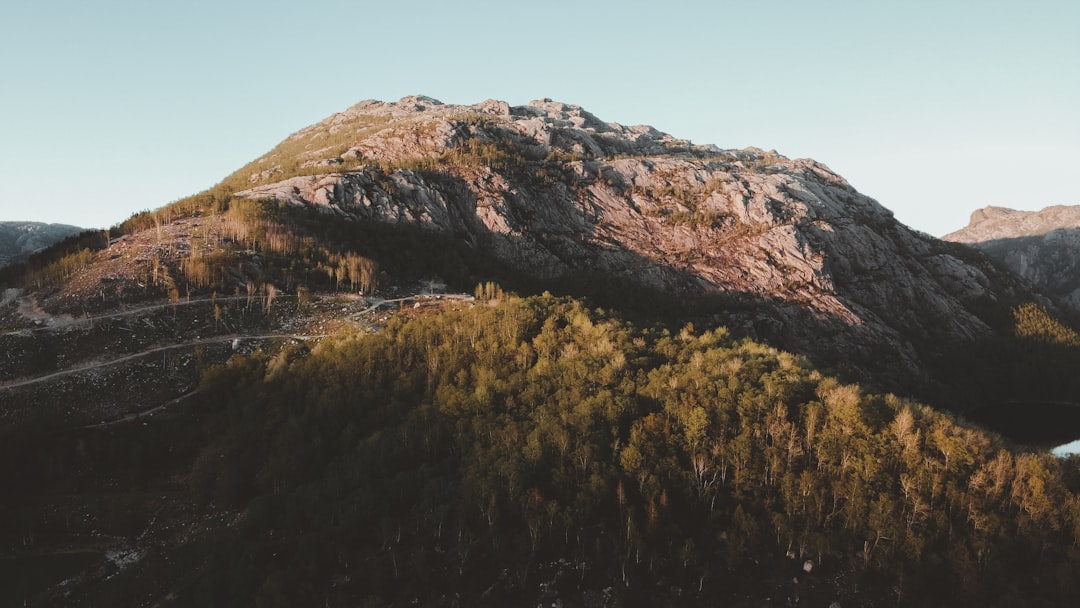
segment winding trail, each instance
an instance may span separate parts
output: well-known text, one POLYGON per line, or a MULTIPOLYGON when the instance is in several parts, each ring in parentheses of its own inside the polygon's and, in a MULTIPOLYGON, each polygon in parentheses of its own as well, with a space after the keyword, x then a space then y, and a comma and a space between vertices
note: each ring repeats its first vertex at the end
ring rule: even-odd
POLYGON ((157 412, 193 396, 198 393, 198 390, 194 390, 159 405, 143 410, 130 413, 115 419, 81 426, 76 428, 88 429, 97 428, 107 428, 114 425, 137 420, 144 417, 151 416, 157 412))
POLYGON ((70 368, 30 379, 0 385, 0 391, 26 386, 55 379, 67 375, 115 365, 154 354, 182 348, 189 348, 201 345, 238 340, 281 339, 291 339, 306 340, 326 337, 332 334, 305 335, 301 334, 273 334, 247 335, 231 334, 233 335, 218 336, 152 348, 106 361, 91 364, 75 366, 70 368))
MULTIPOLYGON (((332 334, 290 334, 279 333, 275 334, 248 335, 236 334, 222 335, 151 348, 106 361, 75 366, 38 377, 0 384, 0 391, 27 386, 56 379, 68 375, 115 365, 159 353, 202 345, 238 340, 285 339, 310 340, 327 337, 332 334)), ((246 300, 248 296, 231 296, 223 298, 209 298, 175 303, 167 302, 100 316, 72 320, 62 326, 69 327, 76 324, 86 324, 101 320, 132 315, 147 311, 166 307, 218 301, 246 300)), ((430 298, 469 301, 474 297, 463 294, 415 294, 398 298, 386 299, 372 298, 368 307, 349 316, 357 316, 372 312, 385 305, 430 298)))
MULTIPOLYGON (((47 326, 35 329, 50 331, 92 324, 100 321, 137 315, 146 312, 165 308, 186 306, 207 303, 246 301, 263 297, 242 295, 221 297, 189 299, 176 302, 165 302, 137 307, 103 315, 84 317, 54 316, 40 308, 34 296, 24 296, 19 298, 20 312, 26 319, 33 321, 45 321, 47 326)), ((392 299, 365 298, 373 303, 367 308, 354 314, 364 314, 375 310, 384 305, 426 298, 433 298, 466 301, 474 299, 471 295, 460 294, 416 294, 392 299)), ((0 336, 22 334, 32 329, 30 328, 1 332, 0 336)), ((296 298, 297 296, 290 294, 277 294, 275 300, 296 298)))
MULTIPOLYGON (((127 309, 122 311, 103 315, 86 317, 54 316, 41 309, 33 296, 27 296, 19 299, 21 315, 29 321, 44 321, 47 326, 33 329, 51 331, 92 324, 100 321, 137 315, 146 312, 171 307, 178 307, 199 304, 231 301, 248 300, 249 296, 233 296, 210 298, 201 298, 154 304, 127 309)), ((12 335, 21 334, 30 331, 30 327, 18 330, 5 332, 0 335, 12 335)), ((297 296, 286 294, 278 294, 274 299, 293 298, 297 296)))

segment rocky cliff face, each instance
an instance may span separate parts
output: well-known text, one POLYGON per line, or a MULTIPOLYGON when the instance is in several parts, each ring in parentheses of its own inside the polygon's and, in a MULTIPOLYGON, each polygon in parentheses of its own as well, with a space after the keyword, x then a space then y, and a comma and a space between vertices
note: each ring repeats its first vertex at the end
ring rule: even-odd
POLYGON ((1080 310, 1080 206, 1059 206, 1048 207, 1037 212, 1023 211, 991 206, 973 212, 968 226, 943 237, 947 240, 971 245, 1000 260, 1012 270, 1048 292, 1058 296, 1073 309, 1080 310))
POLYGON ((544 100, 517 107, 496 100, 470 106, 447 105, 426 97, 409 97, 394 103, 366 101, 296 134, 231 178, 253 186, 236 195, 308 207, 348 220, 413 225, 456 236, 538 278, 555 278, 577 271, 597 272, 679 295, 722 295, 746 305, 727 309, 715 319, 760 339, 834 362, 844 360, 901 384, 924 379, 925 361, 939 345, 986 336, 992 329, 972 311, 1016 288, 1012 278, 1001 275, 983 258, 904 227, 889 211, 818 162, 755 149, 725 150, 676 139, 651 128, 605 123, 577 106, 544 100))
POLYGON ((42 249, 67 237, 80 232, 84 229, 73 226, 60 224, 49 224, 37 222, 0 222, 0 268, 28 257, 33 253, 42 249))

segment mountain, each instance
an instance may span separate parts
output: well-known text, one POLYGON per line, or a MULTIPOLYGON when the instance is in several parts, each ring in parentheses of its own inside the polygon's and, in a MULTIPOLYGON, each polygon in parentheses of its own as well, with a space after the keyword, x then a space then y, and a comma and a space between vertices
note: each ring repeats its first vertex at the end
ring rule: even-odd
POLYGON ((84 229, 73 226, 60 224, 49 224, 37 222, 21 222, 5 221, 0 223, 0 268, 12 263, 26 259, 32 254, 68 237, 77 234, 84 229))
POLYGON ((860 193, 821 163, 754 149, 726 150, 679 140, 649 127, 628 127, 602 121, 579 107, 543 99, 518 108, 494 100, 471 106, 446 105, 427 97, 409 97, 394 103, 364 102, 299 132, 227 180, 238 198, 275 201, 291 207, 313 209, 337 220, 413 227, 450 236, 508 265, 517 276, 590 285, 614 282, 687 298, 723 298, 728 304, 719 321, 739 332, 834 364, 837 355, 889 388, 926 385, 928 361, 939 357, 941 345, 980 339, 994 333, 984 311, 1025 296, 1015 280, 985 260, 901 225, 886 208, 860 193))
POLYGON ((402 286, 424 280, 469 293, 477 283, 494 282, 521 293, 553 292, 583 297, 641 322, 690 323, 701 329, 717 327, 805 356, 832 373, 877 389, 920 397, 960 413, 1001 401, 1040 398, 1071 401, 1072 377, 1049 363, 1039 382, 1018 376, 1016 360, 1044 361, 1024 354, 1015 337, 1018 307, 1029 302, 1051 318, 1062 315, 1051 299, 990 258, 962 245, 936 239, 900 224, 886 207, 858 192, 823 164, 755 149, 727 150, 678 139, 651 127, 606 123, 580 107, 545 99, 519 107, 492 100, 472 105, 452 105, 416 95, 393 102, 365 101, 296 133, 210 190, 152 212, 138 213, 115 229, 108 247, 94 234, 32 264, 22 281, 38 289, 23 295, 23 322, 31 303, 50 313, 83 316, 156 297, 173 299, 257 291, 270 284, 279 292, 340 290, 370 292, 377 284, 402 286), (1002 371, 985 380, 986 365, 1002 371))
POLYGON ((606 123, 577 106, 551 101, 450 105, 419 95, 390 103, 366 101, 304 129, 205 192, 132 217, 105 233, 76 234, 0 277, 0 604, 69 605, 603 606, 768 605, 1074 605, 1080 596, 1080 468, 1045 449, 1078 434, 1080 336, 1049 297, 980 251, 913 231, 820 163, 756 149, 726 150, 675 138, 650 127, 606 123))
POLYGON ((972 245, 1004 263, 1010 269, 1046 291, 1059 297, 1073 309, 1080 310, 1080 206, 1057 206, 1048 207, 1036 212, 1016 210, 992 206, 974 211, 967 227, 942 237, 944 240, 972 245))

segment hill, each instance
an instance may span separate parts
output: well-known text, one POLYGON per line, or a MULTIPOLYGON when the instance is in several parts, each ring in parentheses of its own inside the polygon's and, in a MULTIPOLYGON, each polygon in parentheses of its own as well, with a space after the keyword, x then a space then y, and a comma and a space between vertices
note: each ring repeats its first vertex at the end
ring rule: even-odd
POLYGON ((84 229, 73 226, 58 224, 48 224, 37 222, 21 222, 5 221, 0 223, 0 268, 26 259, 32 254, 68 237, 80 232, 84 229))
POLYGON ((546 100, 515 107, 496 100, 460 107, 417 96, 390 103, 366 101, 295 134, 204 193, 134 216, 107 232, 78 234, 1 274, 0 443, 0 557, 11 604, 88 605, 630 605, 1062 605, 1078 599, 1080 508, 1077 460, 1054 460, 1044 448, 1074 431, 1065 422, 1079 393, 1080 338, 1050 297, 981 252, 912 231, 821 163, 754 149, 726 150, 679 140, 654 129, 606 123, 577 106, 546 100), (1026 419, 1035 433, 1008 439, 964 420, 989 408, 1026 419))

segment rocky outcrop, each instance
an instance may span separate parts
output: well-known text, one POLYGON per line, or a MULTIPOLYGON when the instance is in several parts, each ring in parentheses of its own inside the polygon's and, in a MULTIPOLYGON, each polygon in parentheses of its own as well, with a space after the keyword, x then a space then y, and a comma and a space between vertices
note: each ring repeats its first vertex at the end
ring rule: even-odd
POLYGON ((49 224, 37 222, 0 222, 0 267, 26 259, 32 254, 83 230, 74 226, 59 224, 49 224))
POLYGON ((1056 230, 1075 228, 1080 228, 1080 206, 1055 205, 1037 211, 1022 211, 1002 207, 990 206, 974 211, 971 215, 968 225, 962 229, 941 237, 949 241, 972 244, 985 243, 991 241, 1024 237, 1042 237, 1056 230))
POLYGON ((1038 212, 1016 210, 992 206, 974 211, 967 227, 942 237, 946 240, 972 245, 1004 263, 1007 267, 1049 293, 1058 296, 1071 308, 1080 311, 1080 206, 1058 206, 1046 207, 1038 212))
POLYGON ((926 379, 924 361, 939 345, 986 336, 993 330, 972 311, 1013 288, 1015 282, 984 260, 899 224, 889 211, 818 162, 755 149, 727 150, 676 139, 649 127, 630 127, 604 122, 578 107, 543 99, 517 108, 494 100, 471 106, 449 106, 425 97, 409 97, 396 103, 364 102, 298 133, 236 176, 257 185, 236 195, 306 206, 350 220, 414 225, 455 235, 537 278, 552 278, 583 270, 617 277, 674 294, 716 294, 742 304, 718 310, 716 319, 748 334, 824 360, 874 369, 874 376, 909 386, 926 379), (313 174, 269 181, 266 172, 283 177, 283 167, 303 165, 313 174), (319 146, 333 135, 337 146, 319 146), (284 155, 300 149, 300 161, 284 155), (350 171, 335 168, 353 161, 350 171))

